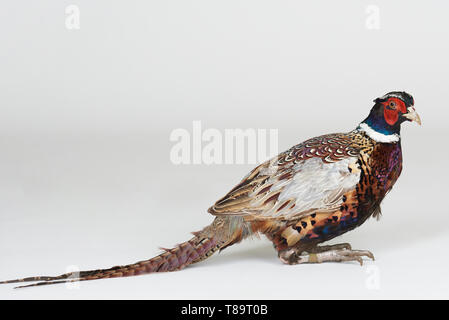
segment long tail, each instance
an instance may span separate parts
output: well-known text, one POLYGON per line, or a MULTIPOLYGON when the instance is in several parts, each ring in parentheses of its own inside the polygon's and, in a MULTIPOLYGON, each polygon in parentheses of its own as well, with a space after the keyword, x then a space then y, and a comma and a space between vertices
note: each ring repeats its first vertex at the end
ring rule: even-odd
POLYGON ((235 243, 240 241, 249 234, 240 221, 236 223, 235 218, 227 218, 217 217, 211 225, 198 232, 194 232, 193 238, 171 249, 164 249, 163 253, 153 258, 128 265, 120 266, 116 266, 111 268, 67 273, 56 276, 39 276, 3 281, 0 284, 28 282, 38 282, 32 284, 15 287, 20 288, 72 282, 131 276, 157 272, 164 272, 180 270, 189 265, 203 260, 207 258, 217 251, 235 243))

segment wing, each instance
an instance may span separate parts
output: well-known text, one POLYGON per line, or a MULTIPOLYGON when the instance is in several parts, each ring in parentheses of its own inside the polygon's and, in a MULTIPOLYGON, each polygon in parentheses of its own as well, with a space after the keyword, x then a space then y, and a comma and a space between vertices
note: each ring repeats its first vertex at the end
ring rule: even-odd
POLYGON ((332 134, 313 138, 297 145, 255 168, 235 187, 224 197, 216 202, 207 212, 216 215, 229 215, 252 216, 258 219, 274 218, 289 219, 293 217, 300 217, 318 211, 322 212, 333 211, 339 207, 345 193, 354 189, 360 179, 360 171, 357 163, 359 151, 352 143, 351 136, 347 134, 332 134))

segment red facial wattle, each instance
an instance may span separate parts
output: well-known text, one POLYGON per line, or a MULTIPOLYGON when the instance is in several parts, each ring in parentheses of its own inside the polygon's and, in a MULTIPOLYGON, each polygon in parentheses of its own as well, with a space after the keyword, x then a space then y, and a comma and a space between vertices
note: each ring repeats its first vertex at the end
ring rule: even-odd
POLYGON ((393 110, 385 108, 384 111, 384 117, 387 123, 392 126, 397 122, 399 116, 397 110, 393 110))
POLYGON ((398 121, 399 117, 399 112, 403 113, 407 113, 405 104, 402 100, 395 98, 390 98, 389 100, 384 103, 384 118, 387 123, 392 126, 398 121), (394 107, 391 106, 391 103, 393 103, 394 107))

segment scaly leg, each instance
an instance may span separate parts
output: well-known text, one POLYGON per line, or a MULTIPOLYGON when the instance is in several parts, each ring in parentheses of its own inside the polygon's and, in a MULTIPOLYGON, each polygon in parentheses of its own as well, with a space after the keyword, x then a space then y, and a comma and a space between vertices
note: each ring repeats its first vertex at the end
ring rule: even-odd
POLYGON ((350 244, 348 243, 339 243, 341 244, 327 245, 317 246, 309 250, 310 252, 315 253, 320 253, 331 250, 352 250, 352 248, 350 244))
POLYGON ((331 262, 358 261, 363 266, 363 261, 362 257, 365 256, 374 260, 374 255, 370 251, 364 250, 352 250, 351 246, 347 243, 340 244, 323 246, 317 246, 308 251, 301 251, 297 248, 293 248, 285 250, 279 252, 279 257, 282 262, 288 264, 314 263, 331 262))

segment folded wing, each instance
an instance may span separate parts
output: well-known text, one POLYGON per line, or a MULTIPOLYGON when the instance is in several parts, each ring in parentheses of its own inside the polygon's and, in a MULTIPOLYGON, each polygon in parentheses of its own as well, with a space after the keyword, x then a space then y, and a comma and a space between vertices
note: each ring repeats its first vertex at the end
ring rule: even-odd
POLYGON ((360 179, 360 171, 357 163, 359 151, 351 146, 351 138, 346 134, 331 134, 310 139, 282 153, 278 156, 258 166, 224 197, 216 202, 208 211, 213 215, 229 215, 250 216, 256 219, 289 219, 317 212, 333 211, 339 207, 343 200, 344 194, 354 189, 360 179))

